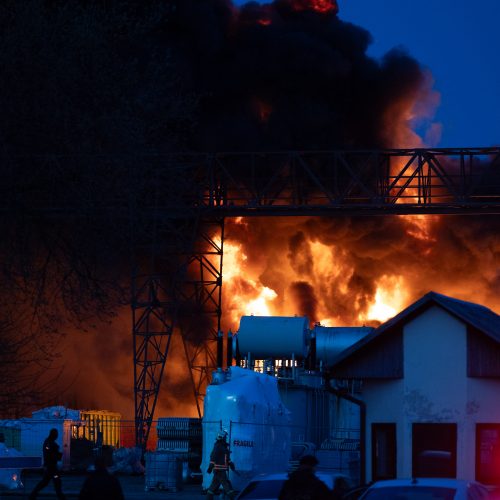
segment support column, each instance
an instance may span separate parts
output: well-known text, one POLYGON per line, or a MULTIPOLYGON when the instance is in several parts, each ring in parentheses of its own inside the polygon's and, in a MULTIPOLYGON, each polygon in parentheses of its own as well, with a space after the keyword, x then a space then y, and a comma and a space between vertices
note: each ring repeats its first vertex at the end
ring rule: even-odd
POLYGON ((224 218, 205 218, 158 220, 155 229, 155 246, 151 250, 153 256, 150 260, 143 252, 143 259, 147 261, 153 273, 142 275, 136 274, 133 279, 132 304, 134 359, 134 377, 136 444, 145 451, 167 361, 172 334, 181 335, 198 415, 202 416, 202 405, 205 389, 216 366, 215 345, 221 317, 222 265, 224 230, 224 218))

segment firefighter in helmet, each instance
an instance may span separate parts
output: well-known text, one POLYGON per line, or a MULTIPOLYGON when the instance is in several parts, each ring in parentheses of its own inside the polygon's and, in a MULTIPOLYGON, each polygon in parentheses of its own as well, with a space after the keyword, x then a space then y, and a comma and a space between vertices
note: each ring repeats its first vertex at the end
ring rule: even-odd
POLYGON ((206 472, 211 473, 213 470, 213 479, 207 491, 207 500, 212 500, 220 485, 222 485, 225 494, 231 498, 235 496, 237 492, 233 489, 228 477, 228 469, 235 470, 235 466, 231 461, 229 447, 227 441, 227 431, 223 430, 219 431, 210 456, 210 463, 206 472))

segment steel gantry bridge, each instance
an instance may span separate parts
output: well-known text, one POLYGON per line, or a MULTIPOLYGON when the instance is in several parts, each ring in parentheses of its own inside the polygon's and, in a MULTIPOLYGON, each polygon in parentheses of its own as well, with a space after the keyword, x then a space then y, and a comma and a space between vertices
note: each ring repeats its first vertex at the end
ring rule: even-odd
POLYGON ((28 160, 41 162, 35 178, 20 180, 16 175, 16 162, 8 162, 3 184, 10 186, 9 176, 16 180, 17 191, 7 190, 1 203, 5 211, 21 204, 16 194, 20 188, 31 188, 30 210, 47 212, 52 215, 84 212, 99 216, 129 218, 133 261, 131 306, 133 330, 136 443, 144 449, 147 442, 174 331, 180 332, 189 368, 192 388, 200 417, 204 391, 216 366, 215 343, 220 330, 224 233, 224 221, 226 217, 277 216, 347 216, 435 214, 500 214, 500 148, 474 148, 470 149, 408 149, 365 151, 188 154, 85 158, 47 157, 28 160))
MULTIPOLYGON (((149 204, 150 219, 160 236, 154 254, 175 264, 168 276, 160 276, 155 272, 135 277, 136 291, 132 303, 134 315, 134 352, 137 441, 142 447, 146 444, 168 352, 168 345, 175 327, 180 330, 190 368, 192 384, 199 415, 205 388, 216 365, 214 344, 220 331, 224 218, 240 216, 339 216, 433 214, 500 214, 500 148, 480 149, 421 149, 370 151, 300 152, 175 155, 159 165, 160 177, 155 185, 155 205, 149 204), (186 306, 189 311, 194 307, 198 314, 186 322, 180 310, 186 306), (208 316, 209 320, 198 335, 200 314, 208 316), (149 322, 154 317, 160 328, 152 328, 149 322), (162 251, 161 246, 170 244, 171 252, 162 251)), ((152 265, 154 271, 164 268, 157 263, 152 265)))

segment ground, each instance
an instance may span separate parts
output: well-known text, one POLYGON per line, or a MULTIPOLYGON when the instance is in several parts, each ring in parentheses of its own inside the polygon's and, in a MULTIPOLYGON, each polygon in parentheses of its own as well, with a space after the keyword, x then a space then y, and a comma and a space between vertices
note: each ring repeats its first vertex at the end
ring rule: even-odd
MULTIPOLYGON (((200 485, 194 484, 183 485, 182 490, 178 491, 154 490, 145 492, 145 480, 144 476, 118 476, 122 486, 126 500, 172 500, 176 499, 187 500, 202 500, 206 497, 200 485)), ((27 499, 29 494, 42 475, 31 473, 24 476, 24 491, 0 491, 0 499, 27 499)), ((85 474, 63 474, 62 479, 63 491, 68 499, 73 499, 78 498, 78 493, 85 478, 85 474)), ((42 499, 47 498, 56 498, 53 486, 54 485, 50 484, 39 494, 38 498, 42 499)))

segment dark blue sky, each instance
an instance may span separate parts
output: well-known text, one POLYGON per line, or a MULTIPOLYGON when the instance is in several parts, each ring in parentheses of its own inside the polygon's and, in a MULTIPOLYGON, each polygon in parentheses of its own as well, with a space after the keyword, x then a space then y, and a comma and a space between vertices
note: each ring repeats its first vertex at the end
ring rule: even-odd
MULTIPOLYGON (((441 124, 441 138, 434 146, 445 147, 476 147, 500 145, 500 25, 500 0, 477 0, 473 2, 465 0, 338 0, 340 18, 363 27, 373 35, 373 42, 368 53, 378 59, 393 47, 402 46, 425 67, 429 69, 434 79, 434 88, 441 96, 433 121, 441 124)), ((236 0, 234 4, 243 5, 244 0, 236 0)))

